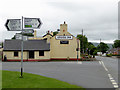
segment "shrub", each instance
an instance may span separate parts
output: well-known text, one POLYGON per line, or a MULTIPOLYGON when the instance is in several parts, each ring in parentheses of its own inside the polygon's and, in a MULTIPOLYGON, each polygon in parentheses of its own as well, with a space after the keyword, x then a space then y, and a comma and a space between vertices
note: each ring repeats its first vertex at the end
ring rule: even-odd
POLYGON ((113 55, 111 54, 106 54, 107 57, 111 57, 113 55))

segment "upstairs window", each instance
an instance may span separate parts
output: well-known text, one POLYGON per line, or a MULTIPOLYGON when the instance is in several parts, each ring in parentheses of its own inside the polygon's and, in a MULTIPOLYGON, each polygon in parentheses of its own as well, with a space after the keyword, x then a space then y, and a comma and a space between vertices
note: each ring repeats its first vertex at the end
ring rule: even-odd
POLYGON ((14 53, 14 57, 18 57, 18 52, 16 50, 14 53))
POLYGON ((44 51, 39 51, 39 56, 44 56, 44 51))

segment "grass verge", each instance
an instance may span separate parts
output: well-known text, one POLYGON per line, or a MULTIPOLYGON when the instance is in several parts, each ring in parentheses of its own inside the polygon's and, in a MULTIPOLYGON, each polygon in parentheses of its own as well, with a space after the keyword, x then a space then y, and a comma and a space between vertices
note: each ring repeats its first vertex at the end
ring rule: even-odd
POLYGON ((72 85, 68 83, 58 80, 55 79, 42 76, 28 73, 24 73, 24 77, 22 78, 20 78, 20 72, 10 71, 2 71, 2 88, 80 88, 80 90, 86 90, 81 87, 76 85, 72 85))

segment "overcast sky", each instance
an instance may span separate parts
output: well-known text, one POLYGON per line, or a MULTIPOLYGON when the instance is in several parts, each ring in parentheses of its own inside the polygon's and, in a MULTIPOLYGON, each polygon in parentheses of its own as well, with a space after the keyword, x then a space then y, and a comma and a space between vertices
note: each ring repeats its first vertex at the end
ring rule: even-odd
POLYGON ((114 40, 118 38, 118 0, 1 0, 0 5, 0 41, 2 41, 5 39, 9 39, 14 36, 14 34, 17 32, 13 31, 7 31, 7 30, 4 25, 7 19, 20 19, 22 16, 27 17, 36 18, 40 18, 43 24, 42 24, 41 28, 37 30, 37 36, 43 36, 48 30, 53 31, 55 31, 60 28, 60 24, 62 24, 65 20, 68 25, 68 31, 75 36, 78 34, 81 34, 82 28, 84 31, 84 35, 86 35, 89 41, 99 42, 100 37, 102 41, 106 43, 106 42, 113 43, 114 40))

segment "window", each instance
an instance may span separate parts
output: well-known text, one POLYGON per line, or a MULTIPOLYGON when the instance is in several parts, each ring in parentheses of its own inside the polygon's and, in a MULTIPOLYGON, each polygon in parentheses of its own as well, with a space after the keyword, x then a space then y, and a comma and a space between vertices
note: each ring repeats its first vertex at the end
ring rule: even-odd
POLYGON ((44 56, 44 51, 39 51, 39 56, 44 56))
POLYGON ((14 53, 15 58, 16 57, 18 57, 18 52, 16 50, 14 53))
POLYGON ((69 44, 69 41, 60 41, 60 44, 69 44))

